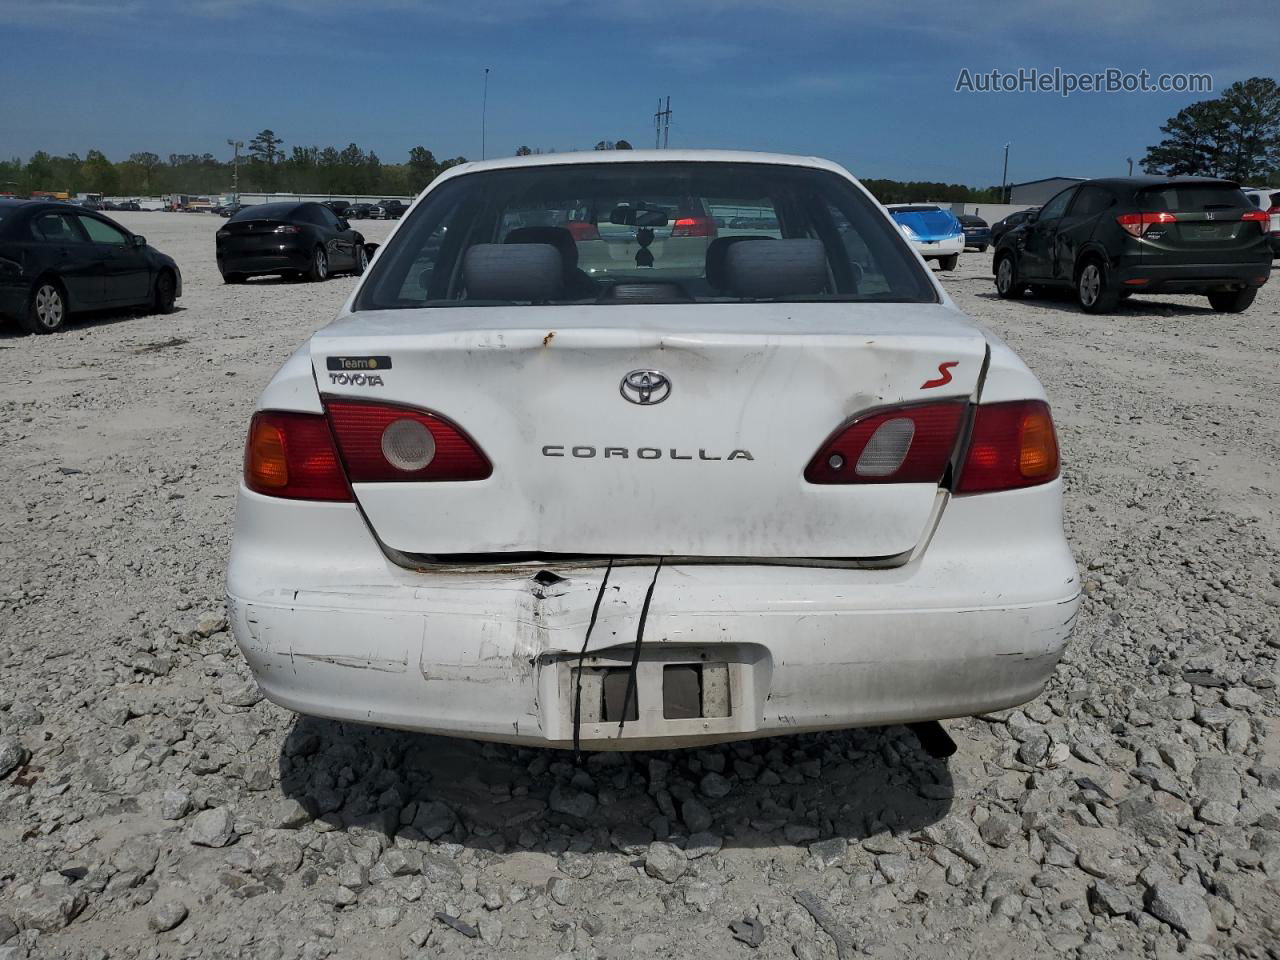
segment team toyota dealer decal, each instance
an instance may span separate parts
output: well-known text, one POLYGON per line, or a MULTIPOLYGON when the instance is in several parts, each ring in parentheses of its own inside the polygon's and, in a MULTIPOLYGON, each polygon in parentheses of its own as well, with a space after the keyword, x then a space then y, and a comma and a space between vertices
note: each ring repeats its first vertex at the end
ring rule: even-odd
POLYGON ((372 372, 392 369, 392 362, 390 356, 365 356, 361 357, 326 357, 326 366, 328 370, 331 384, 346 386, 367 386, 372 387, 385 385, 381 374, 372 372))

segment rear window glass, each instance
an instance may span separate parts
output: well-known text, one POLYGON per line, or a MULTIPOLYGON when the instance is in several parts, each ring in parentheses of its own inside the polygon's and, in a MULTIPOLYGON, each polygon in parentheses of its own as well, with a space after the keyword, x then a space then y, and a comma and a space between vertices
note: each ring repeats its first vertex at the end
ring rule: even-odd
POLYGON ((252 219, 287 219, 297 211, 299 205, 292 203, 277 203, 273 204, 262 204, 245 207, 234 214, 230 219, 234 221, 240 221, 252 219))
POLYGON ((823 257, 826 278, 820 287, 792 296, 760 296, 777 300, 937 302, 936 290, 897 231, 854 184, 833 173, 804 167, 745 163, 653 162, 549 165, 465 174, 439 185, 417 206, 378 259, 356 302, 356 310, 519 303, 619 303, 644 301, 646 285, 661 294, 653 299, 687 302, 731 302, 750 298, 731 295, 723 271, 725 252, 741 241, 806 240, 823 257), (468 249, 478 244, 503 245, 515 242, 555 246, 565 273, 561 300, 469 300, 463 267, 468 249))
POLYGON ((908 206, 896 206, 890 208, 890 212, 895 214, 912 213, 921 213, 940 212, 941 208, 936 205, 912 205, 908 206))
POLYGON ((1215 210, 1234 209, 1250 206, 1242 190, 1228 185, 1197 185, 1181 184, 1144 190, 1139 193, 1138 198, 1140 209, 1145 212, 1201 212, 1215 210))

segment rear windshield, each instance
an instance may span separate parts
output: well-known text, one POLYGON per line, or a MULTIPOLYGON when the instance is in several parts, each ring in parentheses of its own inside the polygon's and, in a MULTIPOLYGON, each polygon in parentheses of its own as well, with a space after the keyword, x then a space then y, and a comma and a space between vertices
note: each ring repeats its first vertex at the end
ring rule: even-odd
POLYGON ((937 302, 936 290, 899 233, 859 189, 835 173, 803 167, 748 163, 648 162, 551 165, 463 174, 438 186, 416 207, 378 258, 357 300, 356 310, 525 303, 734 302, 750 300, 937 302), (463 260, 471 246, 545 243, 556 247, 566 274, 561 299, 469 299, 463 260), (796 241, 821 260, 826 279, 797 295, 735 296, 722 268, 728 249, 745 239, 796 241))
POLYGON ((276 203, 274 204, 260 204, 243 207, 230 218, 233 221, 242 221, 252 219, 285 219, 295 214, 298 209, 298 203, 276 203))
POLYGON ((1157 187, 1141 191, 1138 196, 1140 209, 1145 212, 1199 212, 1234 209, 1249 206, 1248 200, 1241 189, 1225 184, 1209 185, 1176 184, 1166 187, 1157 187))
POLYGON ((896 206, 889 209, 892 214, 919 213, 932 213, 941 212, 941 208, 935 205, 912 205, 910 206, 896 206))

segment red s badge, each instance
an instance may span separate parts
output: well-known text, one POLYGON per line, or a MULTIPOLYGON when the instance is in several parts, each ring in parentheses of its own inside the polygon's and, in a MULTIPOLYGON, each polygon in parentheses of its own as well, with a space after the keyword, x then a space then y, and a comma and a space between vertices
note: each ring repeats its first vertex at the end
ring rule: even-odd
POLYGON ((921 389, 927 389, 939 387, 952 382, 952 376, 949 369, 958 366, 959 361, 949 361, 939 364, 938 369, 940 376, 934 379, 928 380, 922 384, 921 389))

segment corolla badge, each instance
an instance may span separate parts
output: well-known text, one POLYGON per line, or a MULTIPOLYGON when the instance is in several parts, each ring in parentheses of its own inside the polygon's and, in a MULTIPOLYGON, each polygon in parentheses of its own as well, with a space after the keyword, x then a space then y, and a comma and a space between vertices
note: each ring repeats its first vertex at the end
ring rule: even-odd
POLYGON ((649 369, 637 369, 626 374, 620 383, 620 394, 630 402, 641 405, 652 405, 663 402, 670 395, 672 387, 669 378, 660 371, 649 369))

